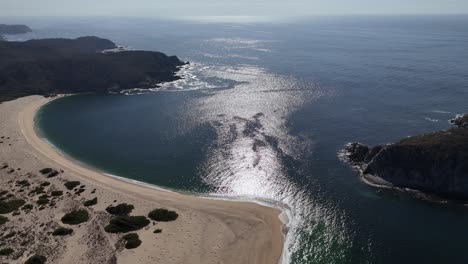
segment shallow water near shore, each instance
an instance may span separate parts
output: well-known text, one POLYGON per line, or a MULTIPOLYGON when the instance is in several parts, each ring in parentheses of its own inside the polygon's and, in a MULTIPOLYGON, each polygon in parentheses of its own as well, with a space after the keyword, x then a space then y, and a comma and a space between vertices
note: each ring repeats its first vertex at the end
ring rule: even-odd
POLYGON ((48 19, 37 19, 30 22, 35 32, 19 38, 97 35, 111 39, 122 45, 137 49, 158 50, 191 62, 190 66, 181 71, 185 79, 139 95, 78 95, 55 100, 43 107, 36 118, 38 127, 45 138, 62 151, 77 160, 111 174, 172 189, 217 196, 264 200, 286 205, 291 209, 290 230, 287 243, 288 261, 294 263, 466 263, 468 209, 462 206, 432 203, 415 198, 412 194, 373 188, 360 181, 358 174, 338 159, 338 153, 350 140, 371 144, 384 144, 403 137, 450 127, 447 121, 458 113, 466 112, 468 94, 468 42, 467 17, 453 16, 449 17, 370 17, 324 18, 276 25, 260 24, 196 23, 137 19, 108 20, 87 18, 80 21, 56 21, 48 19))

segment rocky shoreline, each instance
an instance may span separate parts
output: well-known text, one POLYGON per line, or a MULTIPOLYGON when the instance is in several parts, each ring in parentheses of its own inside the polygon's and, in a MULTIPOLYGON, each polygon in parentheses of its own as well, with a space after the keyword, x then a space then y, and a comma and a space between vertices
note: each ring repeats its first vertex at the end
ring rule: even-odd
POLYGON ((468 114, 458 116, 450 122, 457 126, 449 129, 402 139, 395 143, 386 145, 369 146, 359 143, 351 143, 346 146, 345 151, 346 160, 360 171, 361 175, 368 184, 389 187, 395 187, 420 191, 424 193, 456 201, 464 202, 468 201, 468 114))

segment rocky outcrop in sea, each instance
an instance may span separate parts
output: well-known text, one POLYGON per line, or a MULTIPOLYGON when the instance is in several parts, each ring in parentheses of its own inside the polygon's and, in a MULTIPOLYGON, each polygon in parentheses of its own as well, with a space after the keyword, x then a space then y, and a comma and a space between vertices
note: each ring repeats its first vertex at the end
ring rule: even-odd
POLYGON ((395 187, 412 189, 454 200, 468 201, 468 115, 464 114, 456 117, 452 122, 456 127, 446 130, 405 138, 395 143, 386 145, 370 147, 360 143, 351 143, 346 146, 346 160, 359 169, 364 177, 375 179, 395 187))

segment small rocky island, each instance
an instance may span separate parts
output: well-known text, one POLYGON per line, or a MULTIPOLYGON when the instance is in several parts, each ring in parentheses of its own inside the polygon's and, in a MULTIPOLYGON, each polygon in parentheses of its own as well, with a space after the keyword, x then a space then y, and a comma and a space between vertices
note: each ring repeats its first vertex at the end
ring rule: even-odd
POLYGON ((0 92, 0 102, 10 100, 29 95, 42 95, 47 96, 57 94, 68 94, 89 92, 100 93, 118 92, 122 90, 134 88, 154 88, 160 83, 180 79, 176 74, 181 66, 185 64, 175 56, 168 56, 160 52, 146 51, 132 51, 104 52, 110 49, 118 48, 112 41, 92 36, 74 39, 41 39, 18 42, 0 41, 0 92))
POLYGON ((411 189, 445 198, 464 202, 468 201, 468 114, 458 116, 450 122, 456 126, 450 129, 417 136, 409 137, 388 145, 371 147, 358 143, 348 144, 346 148, 347 160, 361 171, 363 178, 371 184, 411 189))

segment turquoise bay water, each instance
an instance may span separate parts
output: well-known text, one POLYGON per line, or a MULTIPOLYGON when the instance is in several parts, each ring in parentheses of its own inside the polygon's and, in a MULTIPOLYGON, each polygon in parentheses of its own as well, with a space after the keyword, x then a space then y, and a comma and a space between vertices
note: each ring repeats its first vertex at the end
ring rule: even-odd
POLYGON ((246 24, 173 22, 147 19, 111 19, 83 18, 78 20, 32 19, 30 23, 35 32, 21 38, 91 35, 107 37, 122 45, 137 49, 159 50, 192 62, 191 66, 183 70, 184 80, 164 85, 156 91, 130 95, 78 95, 57 100, 43 107, 37 117, 39 128, 47 139, 73 158, 112 174, 183 191, 262 199, 284 204, 291 208, 292 216, 287 244, 290 263, 468 263, 468 209, 463 206, 431 203, 417 199, 411 194, 375 189, 361 182, 357 174, 338 158, 338 153, 348 141, 358 141, 370 144, 388 143, 403 137, 449 127, 447 120, 456 114, 467 111, 468 85, 468 18, 463 16, 445 17, 326 17, 285 24, 246 24))

